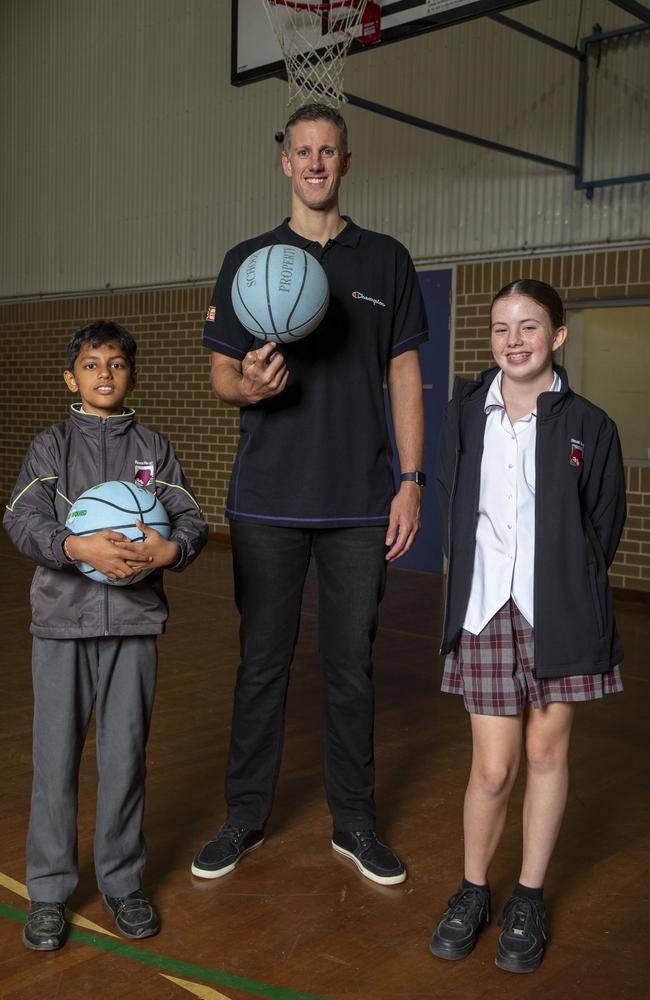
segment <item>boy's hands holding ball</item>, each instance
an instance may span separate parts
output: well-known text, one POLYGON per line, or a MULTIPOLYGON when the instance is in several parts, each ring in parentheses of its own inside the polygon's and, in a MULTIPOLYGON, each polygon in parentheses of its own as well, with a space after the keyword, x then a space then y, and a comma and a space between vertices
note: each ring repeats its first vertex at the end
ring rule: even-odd
MULTIPOLYGON (((130 568, 135 572, 143 568, 142 564, 143 558, 147 564, 146 569, 156 569, 169 566, 176 562, 180 555, 180 546, 175 542, 166 539, 155 529, 146 525, 141 520, 136 520, 135 524, 145 537, 144 542, 127 542, 125 548, 128 548, 129 556, 125 561, 130 568), (138 550, 138 558, 133 558, 130 553, 134 550, 138 550)), ((116 547, 121 547, 122 543, 117 541, 116 547)))
POLYGON ((71 534, 65 538, 65 551, 69 558, 75 561, 86 563, 112 579, 125 579, 146 568, 150 568, 152 553, 145 551, 142 543, 132 542, 121 533, 106 529, 87 536, 78 536, 71 534))

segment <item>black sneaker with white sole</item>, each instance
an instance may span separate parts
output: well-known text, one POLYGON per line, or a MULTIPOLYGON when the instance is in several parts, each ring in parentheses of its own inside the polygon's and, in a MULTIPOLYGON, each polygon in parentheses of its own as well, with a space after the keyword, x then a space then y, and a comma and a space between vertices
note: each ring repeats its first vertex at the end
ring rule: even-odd
POLYGON ((490 921, 490 890, 478 887, 461 885, 455 894, 449 899, 447 907, 430 941, 430 951, 437 957, 452 961, 464 959, 473 951, 480 929, 490 921))
POLYGON ((65 908, 64 903, 58 902, 31 902, 22 933, 22 939, 25 947, 32 950, 47 951, 58 950, 63 944, 67 935, 68 927, 64 914, 65 908))
POLYGON ((503 927, 499 939, 495 963, 499 968, 514 973, 527 973, 534 972, 542 962, 547 935, 545 924, 545 910, 543 901, 513 894, 506 902, 498 921, 503 927))
POLYGON ((206 843, 197 854, 194 859, 191 868, 192 874, 202 878, 212 879, 221 877, 232 871, 244 856, 262 845, 264 841, 264 830, 253 830, 244 826, 238 826, 225 822, 212 840, 206 843))
POLYGON ((407 876, 406 869, 403 863, 386 844, 379 840, 374 830, 352 832, 334 830, 331 843, 336 852, 353 861, 364 876, 377 883, 387 885, 399 884, 405 881, 407 876))

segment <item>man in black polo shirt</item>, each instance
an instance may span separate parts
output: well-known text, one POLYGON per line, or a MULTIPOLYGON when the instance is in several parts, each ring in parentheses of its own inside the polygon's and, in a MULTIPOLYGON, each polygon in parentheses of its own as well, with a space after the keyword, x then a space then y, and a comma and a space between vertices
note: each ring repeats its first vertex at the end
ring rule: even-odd
POLYGON ((417 348, 427 337, 425 312, 412 260, 403 246, 390 237, 361 229, 339 212, 338 188, 350 165, 345 122, 335 110, 308 104, 288 119, 281 164, 292 185, 291 217, 274 230, 240 244, 226 254, 204 328, 204 345, 212 350, 212 386, 218 398, 241 407, 241 435, 227 501, 233 556, 236 601, 241 617, 241 662, 238 670, 226 786, 228 812, 225 824, 194 858, 192 873, 212 879, 232 871, 243 855, 261 845, 271 808, 282 753, 285 695, 298 631, 303 584, 311 556, 316 561, 319 601, 319 643, 325 690, 323 753, 326 792, 333 819, 332 846, 375 882, 392 885, 406 879, 405 865, 375 833, 373 738, 374 699, 371 654, 388 564, 410 549, 419 527, 423 426, 422 385, 417 348), (325 319, 311 335, 290 345, 258 347, 236 318, 230 298, 232 281, 241 262, 256 249, 273 244, 299 245, 321 262, 330 283, 330 304, 325 319), (386 377, 403 479, 395 496, 383 396, 386 377))

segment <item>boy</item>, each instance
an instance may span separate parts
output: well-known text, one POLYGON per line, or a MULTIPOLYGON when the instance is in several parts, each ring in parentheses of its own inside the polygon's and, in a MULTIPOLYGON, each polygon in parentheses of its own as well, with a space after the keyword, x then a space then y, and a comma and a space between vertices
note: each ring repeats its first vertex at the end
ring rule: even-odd
POLYGON ((130 333, 116 323, 99 320, 79 329, 70 341, 64 378, 70 391, 80 393, 81 403, 72 403, 70 418, 39 433, 30 446, 3 522, 17 549, 38 564, 31 589, 32 616, 34 709, 32 798, 27 847, 27 885, 31 902, 22 940, 27 948, 46 951, 60 948, 66 937, 65 903, 78 883, 76 814, 79 761, 92 709, 96 703, 98 794, 94 855, 99 889, 121 935, 141 939, 159 932, 159 916, 140 888, 146 854, 141 826, 144 804, 145 748, 153 705, 157 664, 155 636, 163 631, 168 609, 162 583, 162 567, 180 571, 194 559, 207 540, 207 528, 170 443, 160 434, 135 422, 134 411, 122 404, 136 380, 136 345, 130 333), (102 481, 135 479, 157 494, 169 514, 172 532, 169 540, 138 522, 146 540, 133 543, 117 532, 108 529, 87 537, 74 536, 65 525, 68 508, 85 489, 102 481), (84 561, 113 579, 126 579, 146 567, 155 571, 132 587, 114 587, 87 579, 74 566, 75 561, 84 561))

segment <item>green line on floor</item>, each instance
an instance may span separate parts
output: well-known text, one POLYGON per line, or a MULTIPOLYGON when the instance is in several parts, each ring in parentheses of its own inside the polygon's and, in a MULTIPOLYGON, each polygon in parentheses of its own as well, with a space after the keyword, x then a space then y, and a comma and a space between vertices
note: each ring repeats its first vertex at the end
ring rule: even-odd
MULTIPOLYGON (((68 939, 134 960, 146 965, 213 984, 238 989, 269 1000, 325 1000, 325 998, 204 967, 149 951, 116 939, 106 938, 99 935, 73 926, 69 931, 68 939)), ((0 914, 19 923, 26 923, 26 911, 0 901, 0 914)))

